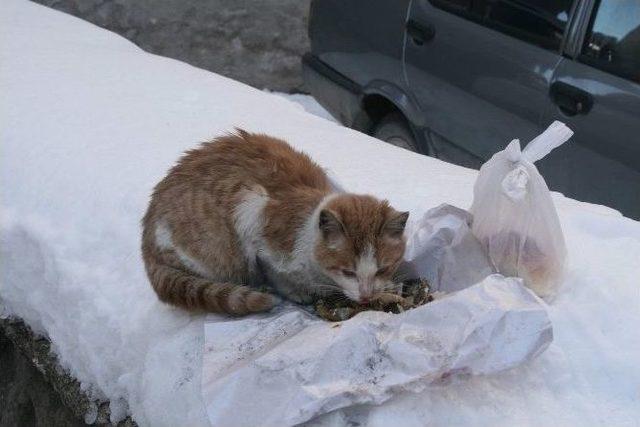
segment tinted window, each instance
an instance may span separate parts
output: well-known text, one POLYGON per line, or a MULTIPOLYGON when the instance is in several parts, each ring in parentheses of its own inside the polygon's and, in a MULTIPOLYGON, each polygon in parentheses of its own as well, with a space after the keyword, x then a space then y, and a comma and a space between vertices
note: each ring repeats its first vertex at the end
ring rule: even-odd
POLYGON ((551 50, 559 50, 572 8, 573 0, 431 0, 432 4, 441 8, 523 40, 551 50))
POLYGON ((568 21, 572 4, 572 0, 528 0, 524 1, 510 0, 487 1, 486 5, 484 22, 488 25, 523 40, 551 50, 559 50, 568 21))
POLYGON ((640 83, 640 0, 600 0, 597 5, 585 41, 580 59, 585 62, 610 72, 640 83))
POLYGON ((431 3, 437 7, 462 15, 466 15, 470 12, 472 3, 471 0, 431 0, 431 3))

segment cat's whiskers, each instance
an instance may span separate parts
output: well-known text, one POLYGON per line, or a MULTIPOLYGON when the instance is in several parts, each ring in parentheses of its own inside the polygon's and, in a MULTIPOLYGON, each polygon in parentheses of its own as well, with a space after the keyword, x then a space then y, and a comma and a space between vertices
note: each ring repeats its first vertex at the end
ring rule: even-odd
POLYGON ((389 282, 382 287, 382 292, 384 293, 388 293, 389 291, 393 291, 393 293, 398 294, 400 294, 402 289, 402 284, 400 283, 389 282))
POLYGON ((316 284, 317 285, 311 285, 309 288, 310 291, 315 291, 331 293, 335 293, 342 294, 342 290, 339 286, 335 285, 321 284, 320 285, 316 284))

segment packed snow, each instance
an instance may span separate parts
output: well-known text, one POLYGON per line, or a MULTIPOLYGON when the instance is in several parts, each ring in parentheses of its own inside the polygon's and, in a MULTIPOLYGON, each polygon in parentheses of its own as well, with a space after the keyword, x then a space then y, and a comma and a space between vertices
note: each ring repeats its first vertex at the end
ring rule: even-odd
POLYGON ((298 105, 305 111, 316 116, 321 117, 330 121, 337 122, 335 118, 310 95, 295 93, 297 94, 288 94, 280 92, 272 92, 266 91, 275 95, 289 100, 298 105))
MULTIPOLYGON (((141 425, 208 425, 200 390, 204 316, 187 314, 159 303, 147 282, 139 253, 140 223, 151 189, 183 151, 237 126, 281 137, 306 152, 336 175, 346 188, 387 198, 397 208, 411 211, 413 218, 443 202, 469 209, 476 172, 398 149, 304 111, 292 102, 174 60, 148 54, 122 38, 77 19, 22 0, 4 0, 0 9, 0 185, 0 313, 24 319, 34 330, 49 337, 62 365, 96 398, 110 399, 114 421, 129 413, 141 425)), ((640 372, 636 366, 640 356, 640 294, 636 272, 640 264, 640 224, 606 207, 583 203, 553 194, 568 248, 568 274, 548 309, 554 328, 554 342, 544 354, 526 365, 502 373, 399 395, 382 405, 361 405, 333 412, 309 423, 313 425, 340 426, 358 422, 369 426, 404 425, 635 425, 640 417, 640 372)))

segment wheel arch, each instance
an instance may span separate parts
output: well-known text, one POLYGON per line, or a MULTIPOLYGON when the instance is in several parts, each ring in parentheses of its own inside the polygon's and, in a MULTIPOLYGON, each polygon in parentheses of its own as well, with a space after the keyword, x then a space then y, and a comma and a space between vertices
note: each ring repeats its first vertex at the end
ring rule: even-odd
POLYGON ((428 146, 423 129, 424 129, 424 121, 423 117, 420 113, 416 103, 411 96, 398 86, 388 82, 379 80, 374 80, 366 86, 362 88, 362 93, 360 102, 361 112, 354 120, 353 127, 369 135, 377 123, 385 116, 393 112, 398 112, 405 118, 421 150, 425 153, 428 146))

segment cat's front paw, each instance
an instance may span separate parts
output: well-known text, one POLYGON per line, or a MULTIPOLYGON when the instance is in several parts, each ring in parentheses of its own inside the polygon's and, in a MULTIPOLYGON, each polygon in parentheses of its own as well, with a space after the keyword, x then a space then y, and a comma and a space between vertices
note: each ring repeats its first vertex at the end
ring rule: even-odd
POLYGON ((272 294, 261 292, 256 291, 252 291, 247 295, 245 305, 246 303, 246 308, 249 313, 265 312, 270 310, 276 306, 281 303, 282 300, 278 297, 272 294))
POLYGON ((215 307, 219 307, 218 310, 212 309, 213 312, 217 311, 226 313, 237 316, 242 316, 255 313, 265 312, 270 310, 280 303, 281 299, 272 294, 255 290, 246 286, 238 286, 224 296, 221 302, 218 295, 212 295, 211 305, 215 307))

